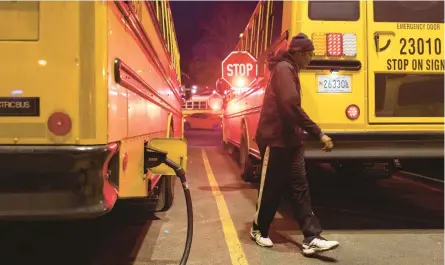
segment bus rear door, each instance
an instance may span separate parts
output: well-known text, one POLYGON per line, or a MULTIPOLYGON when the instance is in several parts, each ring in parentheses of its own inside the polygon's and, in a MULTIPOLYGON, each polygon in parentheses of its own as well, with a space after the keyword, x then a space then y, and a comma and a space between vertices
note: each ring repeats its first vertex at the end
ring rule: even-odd
MULTIPOLYGON (((444 57, 443 53, 444 19, 444 1, 367 1, 368 76, 368 112, 370 124, 422 124, 422 129, 427 124, 443 124, 444 120, 444 57)), ((415 126, 411 127, 415 130, 415 126)))

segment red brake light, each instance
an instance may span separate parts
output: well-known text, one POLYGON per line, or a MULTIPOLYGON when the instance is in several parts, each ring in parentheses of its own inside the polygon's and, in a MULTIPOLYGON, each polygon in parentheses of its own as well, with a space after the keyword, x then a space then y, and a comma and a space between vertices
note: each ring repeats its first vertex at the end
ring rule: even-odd
POLYGON ((54 112, 49 118, 47 124, 49 131, 58 136, 62 136, 66 135, 71 131, 72 127, 72 122, 70 117, 66 114, 62 112, 54 112))
POLYGON ((351 105, 349 105, 346 109, 346 115, 349 119, 353 120, 357 119, 360 115, 360 110, 358 106, 353 104, 351 105))
POLYGON ((343 54, 343 34, 339 33, 328 33, 327 36, 327 43, 326 41, 327 49, 327 55, 330 56, 342 56, 343 54))

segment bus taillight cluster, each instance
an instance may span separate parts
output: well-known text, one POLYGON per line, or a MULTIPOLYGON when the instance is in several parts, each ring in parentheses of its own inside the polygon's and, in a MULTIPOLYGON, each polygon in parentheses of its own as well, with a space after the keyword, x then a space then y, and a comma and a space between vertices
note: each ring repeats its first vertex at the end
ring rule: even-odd
POLYGON ((357 53, 357 38, 355 34, 351 33, 312 33, 312 40, 315 48, 314 53, 315 56, 319 56, 340 57, 342 56, 355 57, 357 53))

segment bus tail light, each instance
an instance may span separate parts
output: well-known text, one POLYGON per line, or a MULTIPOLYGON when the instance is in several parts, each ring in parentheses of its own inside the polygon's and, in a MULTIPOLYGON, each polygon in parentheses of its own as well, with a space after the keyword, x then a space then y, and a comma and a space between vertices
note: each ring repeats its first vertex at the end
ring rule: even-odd
POLYGON ((338 33, 328 33, 327 36, 327 54, 328 56, 339 57, 343 55, 343 49, 342 45, 343 41, 342 34, 338 33))
POLYGON ((357 39, 355 34, 351 33, 312 33, 312 40, 315 48, 314 52, 315 56, 321 56, 340 57, 342 56, 355 57, 357 53, 357 39))
POLYGON ((360 114, 360 110, 358 106, 353 104, 350 104, 346 109, 346 115, 350 120, 354 120, 358 118, 360 114))
POLYGON ((51 114, 48 120, 47 124, 49 131, 55 135, 60 136, 64 136, 68 134, 71 131, 72 127, 72 121, 70 117, 66 114, 62 112, 56 112, 52 114, 51 114))

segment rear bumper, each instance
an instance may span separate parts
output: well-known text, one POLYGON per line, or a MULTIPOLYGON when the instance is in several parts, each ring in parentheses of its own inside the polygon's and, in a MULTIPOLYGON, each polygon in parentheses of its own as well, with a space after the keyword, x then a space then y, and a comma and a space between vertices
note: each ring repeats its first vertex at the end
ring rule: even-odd
POLYGON ((332 133, 327 132, 326 134, 333 139, 334 147, 333 151, 328 153, 322 151, 322 144, 318 141, 311 139, 305 140, 305 156, 309 159, 325 160, 340 159, 373 159, 418 158, 444 158, 444 133, 376 133, 372 132, 364 133, 332 133))
POLYGON ((2 145, 0 149, 0 219, 72 219, 96 217, 104 214, 111 210, 117 198, 117 194, 108 181, 103 176, 103 168, 112 150, 103 145, 93 146, 8 146, 2 145))

